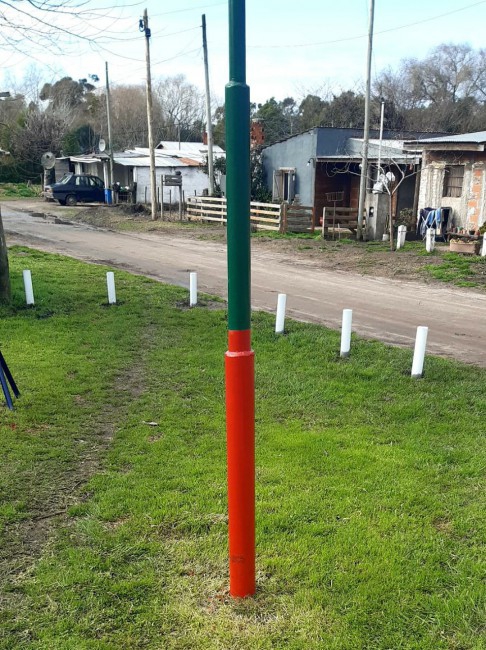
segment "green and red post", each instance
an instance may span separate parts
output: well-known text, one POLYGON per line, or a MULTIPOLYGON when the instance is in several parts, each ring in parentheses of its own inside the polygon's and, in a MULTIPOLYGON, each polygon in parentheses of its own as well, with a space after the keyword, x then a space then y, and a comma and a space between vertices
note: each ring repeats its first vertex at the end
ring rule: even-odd
POLYGON ((229 535, 229 556, 230 594, 234 597, 246 597, 255 593, 255 437, 254 414, 254 353, 251 348, 250 260, 250 107, 249 88, 246 83, 245 8, 245 0, 229 0, 229 80, 225 92, 227 164, 226 184, 227 204, 228 307, 228 350, 225 356, 229 535))

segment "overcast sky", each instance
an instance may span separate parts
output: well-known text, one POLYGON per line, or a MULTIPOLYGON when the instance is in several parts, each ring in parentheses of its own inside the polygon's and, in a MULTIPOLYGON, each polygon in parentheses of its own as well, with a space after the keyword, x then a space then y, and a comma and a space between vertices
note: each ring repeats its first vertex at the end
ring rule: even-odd
MULTIPOLYGON (((79 20, 68 16, 43 16, 48 24, 56 22, 66 31, 57 36, 55 44, 34 45, 22 32, 14 46, 3 46, 4 86, 14 79, 21 79, 28 65, 36 64, 50 81, 68 75, 76 79, 96 74, 104 81, 105 60, 109 65, 111 84, 145 83, 145 39, 138 29, 138 22, 144 8, 148 9, 151 37, 152 74, 154 78, 182 74, 202 89, 204 82, 201 40, 201 14, 206 13, 212 95, 222 100, 228 75, 227 1, 183 0, 176 2, 118 0, 116 9, 112 0, 90 0, 82 7, 85 12, 91 8, 96 12, 79 20), (68 36, 73 31, 79 36, 68 36)), ((261 102, 274 95, 278 100, 288 96, 299 98, 324 86, 337 90, 351 88, 363 83, 366 58, 369 0, 247 0, 247 76, 252 101, 261 102)), ((486 0, 408 0, 404 2, 376 1, 373 71, 377 72, 389 65, 395 67, 403 57, 423 58, 432 47, 443 42, 467 42, 477 48, 485 46, 486 0)), ((24 1, 12 4, 27 7, 28 3, 24 1)), ((15 20, 28 21, 27 17, 20 15, 15 20)))

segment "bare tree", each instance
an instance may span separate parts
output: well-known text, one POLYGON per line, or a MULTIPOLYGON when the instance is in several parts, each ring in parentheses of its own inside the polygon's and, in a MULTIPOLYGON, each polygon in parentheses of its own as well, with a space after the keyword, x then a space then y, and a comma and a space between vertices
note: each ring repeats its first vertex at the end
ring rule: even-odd
POLYGON ((154 86, 154 98, 159 102, 162 112, 164 133, 165 139, 176 140, 180 129, 186 132, 186 136, 192 132, 195 124, 201 125, 205 120, 205 109, 204 94, 195 86, 187 81, 183 75, 179 75, 159 80, 154 86))
MULTIPOLYGON (((0 0, 0 19, 2 26, 0 33, 0 49, 9 52, 16 51, 24 55, 29 43, 29 52, 45 48, 65 54, 69 46, 79 48, 77 41, 82 40, 92 42, 100 33, 100 21, 108 16, 117 7, 105 8, 91 8, 89 0, 0 0)), ((8 258, 5 238, 0 235, 0 301, 6 302, 10 301, 10 296, 8 268, 8 258)), ((59 126, 56 118, 52 116, 48 118, 41 117, 38 111, 31 110, 27 119, 30 125, 30 135, 37 134, 36 126, 40 129, 41 141, 49 127, 54 130, 59 126)), ((16 144, 19 150, 26 151, 28 145, 25 138, 21 138, 16 144)), ((0 233, 3 233, 3 226, 0 215, 0 233)))
MULTIPOLYGON (((118 149, 125 149, 137 146, 147 146, 147 117, 145 87, 133 85, 119 85, 111 88, 110 92, 111 98, 111 111, 113 148, 118 149)), ((103 100, 100 105, 100 111, 99 116, 101 133, 106 133, 107 126, 106 111, 106 104, 103 100)), ((161 120, 160 106, 154 102, 154 120, 156 128, 160 126, 161 120)))
POLYGON ((468 44, 459 44, 445 43, 434 48, 424 60, 404 59, 396 71, 389 68, 379 73, 374 83, 374 92, 395 106, 396 110, 404 115, 407 128, 421 130, 465 131, 477 124, 481 129, 484 118, 484 101, 486 97, 486 49, 475 50, 468 44))

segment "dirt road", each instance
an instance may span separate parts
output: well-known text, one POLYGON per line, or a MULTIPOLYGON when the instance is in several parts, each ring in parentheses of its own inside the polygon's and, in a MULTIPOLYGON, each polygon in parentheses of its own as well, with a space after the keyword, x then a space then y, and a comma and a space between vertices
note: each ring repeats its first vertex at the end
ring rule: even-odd
MULTIPOLYGON (((353 308, 353 330, 363 336, 394 344, 412 346, 417 325, 427 325, 429 329, 428 351, 486 367, 485 327, 486 323, 486 296, 462 289, 400 281, 387 278, 365 277, 352 273, 319 269, 312 259, 294 259, 275 250, 256 247, 252 253, 252 305, 254 309, 274 310, 278 292, 286 293, 288 314, 297 319, 322 323, 330 327, 339 328, 343 308, 353 308)), ((80 224, 68 225, 51 221, 15 210, 12 206, 3 204, 2 211, 8 243, 25 245, 127 270, 169 283, 188 286, 188 271, 197 271, 200 290, 226 297, 226 248, 224 243, 163 234, 123 234, 93 228, 80 224)))

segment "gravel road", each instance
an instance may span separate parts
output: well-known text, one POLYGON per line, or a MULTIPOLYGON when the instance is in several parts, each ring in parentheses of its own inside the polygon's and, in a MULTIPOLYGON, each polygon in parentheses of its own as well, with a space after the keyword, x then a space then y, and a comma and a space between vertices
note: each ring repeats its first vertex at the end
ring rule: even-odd
MULTIPOLYGON (((353 330, 362 336, 412 348, 417 325, 427 325, 429 329, 428 352, 486 367, 485 327, 486 323, 486 296, 476 292, 438 285, 426 285, 387 278, 362 276, 351 272, 322 269, 311 259, 293 259, 274 248, 255 247, 252 253, 252 305, 254 309, 275 310, 278 292, 287 293, 287 315, 300 320, 318 322, 333 328, 339 328, 343 308, 353 308, 353 330)), ((226 248, 223 242, 180 237, 169 234, 127 234, 99 229, 80 224, 69 225, 19 211, 11 205, 2 204, 2 213, 8 244, 22 244, 46 251, 59 253, 90 262, 99 263, 145 275, 154 279, 188 287, 188 271, 197 271, 200 291, 226 297, 226 248)))

